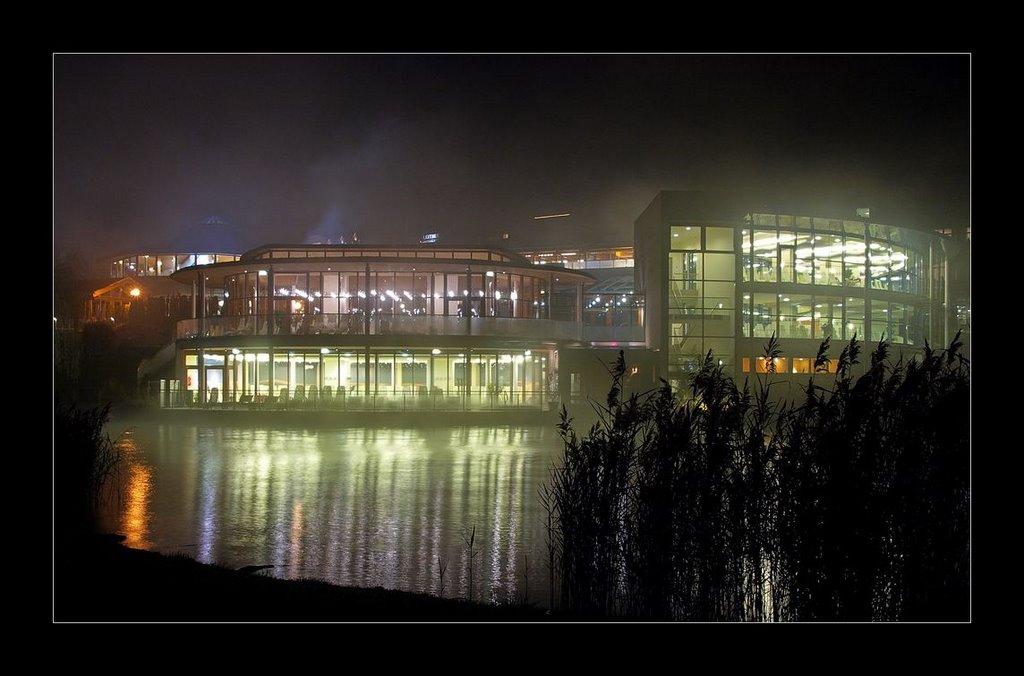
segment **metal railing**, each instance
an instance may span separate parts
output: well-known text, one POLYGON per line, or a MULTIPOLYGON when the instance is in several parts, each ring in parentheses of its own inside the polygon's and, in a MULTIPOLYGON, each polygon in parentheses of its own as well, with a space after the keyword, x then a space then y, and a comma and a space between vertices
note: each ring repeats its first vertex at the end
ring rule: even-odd
POLYGON ((424 388, 414 391, 369 394, 340 392, 331 392, 330 388, 305 390, 301 388, 282 388, 274 395, 265 394, 223 393, 214 388, 205 391, 189 390, 160 391, 156 388, 149 388, 149 400, 152 405, 162 408, 175 409, 262 410, 381 412, 432 411, 468 411, 545 410, 556 406, 558 397, 543 391, 504 390, 496 391, 454 393, 435 390, 431 392, 424 388))
POLYGON ((595 342, 643 342, 645 339, 645 334, 644 327, 636 325, 628 326, 619 326, 585 325, 583 328, 583 336, 585 340, 595 342))
POLYGON ((177 323, 176 339, 191 339, 199 337, 201 325, 203 337, 269 335, 281 336, 294 335, 317 335, 334 336, 345 335, 492 336, 546 339, 579 340, 582 336, 582 325, 576 322, 543 319, 521 318, 428 316, 375 316, 367 323, 362 315, 342 314, 317 314, 298 316, 270 317, 265 316, 229 317, 221 316, 182 320, 177 323))

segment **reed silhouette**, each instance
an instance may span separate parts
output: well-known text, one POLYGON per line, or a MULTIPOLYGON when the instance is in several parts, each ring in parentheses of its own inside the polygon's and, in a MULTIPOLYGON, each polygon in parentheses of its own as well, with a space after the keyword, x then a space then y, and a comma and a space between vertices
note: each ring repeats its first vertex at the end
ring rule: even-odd
POLYGON ((610 371, 611 387, 606 401, 594 404, 599 419, 581 436, 563 407, 560 427, 565 449, 540 497, 547 512, 551 597, 559 608, 586 615, 705 621, 842 621, 969 620, 969 361, 962 356, 959 334, 945 351, 927 348, 910 362, 889 359, 889 342, 879 341, 862 376, 853 377, 862 347, 855 337, 843 348, 834 369, 829 369, 830 340, 821 343, 811 375, 798 401, 786 402, 772 396, 774 358, 782 353, 774 335, 765 347, 767 371, 738 387, 709 352, 691 381, 688 401, 682 403, 666 384, 652 392, 622 396, 626 367, 622 352, 610 371))
POLYGON ((55 539, 58 545, 65 545, 93 532, 96 526, 96 508, 100 502, 118 490, 118 478, 123 468, 123 460, 119 446, 103 430, 109 418, 109 406, 84 408, 58 400, 55 404, 54 421, 54 524, 55 539))

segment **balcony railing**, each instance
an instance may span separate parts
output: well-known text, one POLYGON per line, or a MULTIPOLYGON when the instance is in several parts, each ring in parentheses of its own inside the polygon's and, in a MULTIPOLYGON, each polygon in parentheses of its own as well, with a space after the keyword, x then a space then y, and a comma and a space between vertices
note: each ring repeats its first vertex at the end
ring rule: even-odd
POLYGON ((630 326, 614 326, 592 325, 583 327, 583 336, 585 340, 595 342, 643 342, 645 339, 645 334, 644 327, 636 325, 630 326))
POLYGON ((203 391, 189 390, 160 391, 153 386, 148 393, 150 403, 161 408, 195 408, 229 410, 357 411, 495 411, 525 409, 544 410, 557 408, 557 396, 544 391, 502 389, 491 392, 444 392, 437 388, 430 391, 421 386, 415 391, 410 390, 366 395, 359 389, 347 394, 343 391, 331 393, 330 388, 305 390, 301 388, 279 388, 275 394, 234 392, 224 393, 215 388, 203 391))
POLYGON ((274 317, 260 316, 236 317, 211 317, 178 321, 176 339, 191 339, 200 337, 200 324, 202 324, 202 337, 245 336, 264 335, 284 336, 293 335, 304 336, 317 335, 331 336, 388 335, 411 336, 490 336, 554 340, 578 340, 582 338, 581 325, 573 322, 546 319, 477 317, 472 318, 436 316, 375 316, 366 324, 364 316, 347 314, 318 314, 314 315, 274 317))

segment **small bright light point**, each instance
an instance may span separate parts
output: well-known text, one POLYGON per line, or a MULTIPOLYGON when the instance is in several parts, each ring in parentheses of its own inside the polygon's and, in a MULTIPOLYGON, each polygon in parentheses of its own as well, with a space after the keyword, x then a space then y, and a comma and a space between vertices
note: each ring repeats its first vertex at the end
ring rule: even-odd
POLYGON ((441 354, 441 350, 437 348, 433 348, 431 352, 434 355, 439 355, 441 354))
POLYGON ((140 296, 141 292, 142 291, 138 288, 134 288, 129 292, 132 297, 136 297, 140 296))
POLYGON ((328 354, 330 353, 330 349, 325 347, 326 348, 321 348, 321 354, 328 354))

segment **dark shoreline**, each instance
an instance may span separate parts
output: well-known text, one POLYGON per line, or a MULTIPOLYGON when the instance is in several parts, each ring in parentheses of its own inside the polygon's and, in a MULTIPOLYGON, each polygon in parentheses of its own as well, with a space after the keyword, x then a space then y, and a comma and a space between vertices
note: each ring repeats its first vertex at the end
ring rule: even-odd
POLYGON ((380 588, 343 587, 316 580, 291 581, 200 563, 183 556, 170 556, 124 547, 109 537, 93 537, 59 548, 54 555, 54 622, 376 622, 475 621, 533 622, 554 619, 541 608, 517 605, 490 605, 380 588))

